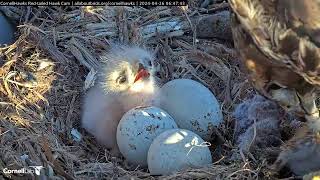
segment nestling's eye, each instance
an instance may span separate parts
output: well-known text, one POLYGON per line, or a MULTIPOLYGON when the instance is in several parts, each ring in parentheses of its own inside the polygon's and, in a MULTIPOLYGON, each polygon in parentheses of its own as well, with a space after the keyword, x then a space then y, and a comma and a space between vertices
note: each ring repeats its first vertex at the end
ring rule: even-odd
POLYGON ((116 80, 118 84, 122 84, 126 82, 127 80, 126 76, 124 75, 120 75, 116 80))

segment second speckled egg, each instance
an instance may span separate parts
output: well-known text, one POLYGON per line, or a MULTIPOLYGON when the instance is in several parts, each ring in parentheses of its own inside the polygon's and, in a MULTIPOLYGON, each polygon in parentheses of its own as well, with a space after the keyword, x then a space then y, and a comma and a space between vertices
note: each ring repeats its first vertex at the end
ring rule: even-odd
POLYGON ((223 117, 219 102, 217 100, 210 90, 200 83, 190 79, 175 79, 165 84, 160 90, 159 103, 159 107, 163 109, 171 115, 175 120, 178 126, 183 129, 187 129, 194 132, 204 139, 204 140, 209 141, 211 136, 214 132, 214 127, 216 127, 223 121, 223 117))
POLYGON ((177 125, 172 117, 168 113, 161 109, 156 107, 151 106, 149 107, 140 107, 132 109, 125 114, 120 121, 117 130, 117 141, 119 149, 123 156, 131 163, 137 165, 143 166, 147 166, 147 156, 148 150, 151 144, 156 137, 163 132, 167 130, 177 128, 177 125))

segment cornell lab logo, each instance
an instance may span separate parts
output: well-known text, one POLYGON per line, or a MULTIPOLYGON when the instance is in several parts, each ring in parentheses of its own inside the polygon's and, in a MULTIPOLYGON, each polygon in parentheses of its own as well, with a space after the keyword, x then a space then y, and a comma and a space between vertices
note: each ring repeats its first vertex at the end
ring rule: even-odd
POLYGON ((45 167, 41 166, 29 166, 29 168, 13 169, 4 168, 3 171, 3 173, 10 174, 33 174, 40 175, 41 168, 42 169, 45 167))

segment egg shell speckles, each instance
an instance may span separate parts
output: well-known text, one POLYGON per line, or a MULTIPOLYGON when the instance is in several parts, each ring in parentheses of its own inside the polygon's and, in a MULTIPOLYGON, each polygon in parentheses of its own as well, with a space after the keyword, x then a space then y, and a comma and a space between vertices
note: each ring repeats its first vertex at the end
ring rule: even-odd
POLYGON ((151 106, 149 107, 140 107, 132 109, 125 114, 120 121, 117 130, 117 141, 119 149, 123 156, 131 163, 137 165, 143 166, 147 166, 147 156, 148 150, 152 142, 158 135, 167 130, 177 128, 177 125, 172 117, 168 113, 161 109, 156 107, 151 106))
POLYGON ((175 79, 165 84, 160 90, 159 107, 163 109, 169 113, 175 120, 179 128, 191 130, 201 136, 205 140, 209 141, 213 132, 214 134, 214 127, 218 126, 223 120, 222 110, 221 112, 220 106, 217 100, 210 90, 198 82, 188 79, 175 79))
POLYGON ((171 129, 173 130, 168 130, 162 133, 154 140, 149 149, 148 154, 148 166, 149 170, 152 175, 167 175, 172 173, 178 171, 188 168, 199 168, 208 165, 212 163, 212 157, 208 145, 201 137, 194 133, 188 130, 178 129, 171 129))

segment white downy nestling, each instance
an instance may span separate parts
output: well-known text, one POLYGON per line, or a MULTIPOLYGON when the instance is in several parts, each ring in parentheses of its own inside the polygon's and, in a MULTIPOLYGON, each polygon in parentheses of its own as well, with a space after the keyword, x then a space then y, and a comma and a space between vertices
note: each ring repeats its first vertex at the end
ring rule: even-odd
POLYGON ((95 84, 87 93, 84 100, 82 119, 82 126, 97 139, 99 143, 103 144, 105 147, 110 148, 113 155, 118 155, 119 153, 118 147, 116 141, 116 132, 117 126, 122 116, 129 110, 135 107, 152 105, 158 89, 155 77, 155 72, 154 57, 152 53, 139 47, 117 46, 112 48, 109 53, 101 57, 103 65, 99 73, 99 76, 95 84))

